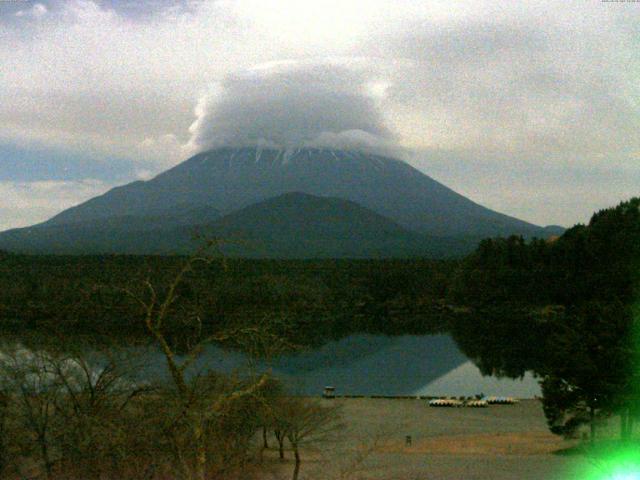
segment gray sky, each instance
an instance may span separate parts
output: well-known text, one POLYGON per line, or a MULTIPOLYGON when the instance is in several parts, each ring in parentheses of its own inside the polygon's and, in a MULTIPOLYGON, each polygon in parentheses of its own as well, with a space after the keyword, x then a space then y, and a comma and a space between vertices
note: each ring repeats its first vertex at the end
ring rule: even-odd
POLYGON ((203 148, 223 144, 319 144, 372 149, 400 156, 429 175, 488 207, 540 224, 570 224, 588 221, 591 212, 640 193, 640 2, 467 0, 361 0, 354 1, 306 0, 131 1, 0 1, 0 196, 0 229, 31 224, 120 183, 153 175, 203 148))

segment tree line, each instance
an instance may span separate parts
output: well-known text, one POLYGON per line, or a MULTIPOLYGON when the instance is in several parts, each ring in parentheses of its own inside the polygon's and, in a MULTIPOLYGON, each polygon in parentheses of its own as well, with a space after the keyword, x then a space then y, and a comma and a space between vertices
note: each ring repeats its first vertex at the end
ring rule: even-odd
POLYGON ((468 312, 452 324, 452 331, 460 346, 480 367, 483 373, 517 377, 531 370, 540 378, 545 414, 551 431, 564 435, 573 435, 581 424, 590 424, 591 438, 595 438, 598 418, 619 414, 621 437, 631 438, 634 420, 640 412, 640 365, 638 356, 640 263, 640 197, 595 213, 587 225, 577 225, 555 239, 526 241, 520 237, 484 240, 475 252, 461 264, 453 279, 450 294, 453 300, 468 306, 468 312))
MULTIPOLYGON (((416 260, 321 260, 316 261, 227 259, 223 264, 198 264, 184 277, 178 291, 185 308, 197 313, 203 328, 211 331, 236 325, 264 322, 268 319, 287 318, 295 342, 302 345, 315 345, 356 332, 385 333, 433 333, 447 329, 448 315, 445 299, 448 280, 456 266, 456 261, 416 260)), ((164 293, 187 257, 106 255, 102 256, 34 256, 5 254, 0 260, 0 330, 6 333, 56 332, 62 335, 85 334, 146 339, 142 325, 143 309, 126 291, 143 292, 145 280, 152 277, 160 293, 164 293)), ((175 318, 182 313, 173 312, 175 318)))

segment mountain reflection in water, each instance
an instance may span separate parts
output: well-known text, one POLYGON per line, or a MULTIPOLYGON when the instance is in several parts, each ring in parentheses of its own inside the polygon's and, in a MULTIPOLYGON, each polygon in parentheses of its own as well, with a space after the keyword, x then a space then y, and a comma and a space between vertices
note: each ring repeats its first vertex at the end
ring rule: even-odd
MULTIPOLYGON (((258 371, 271 370, 275 376, 281 379, 292 393, 306 395, 319 395, 328 384, 336 388, 336 395, 384 395, 469 396, 477 394, 513 396, 521 398, 531 398, 540 394, 540 389, 534 378, 528 374, 522 380, 502 379, 482 376, 477 368, 460 350, 449 335, 416 335, 390 336, 366 334, 357 334, 335 341, 328 342, 320 347, 281 356, 270 361, 263 360, 252 362, 242 353, 223 349, 212 345, 206 348, 195 363, 190 367, 190 374, 210 370, 226 372, 251 370, 258 371)), ((140 374, 144 380, 167 378, 165 358, 156 347, 123 347, 129 357, 137 364, 143 365, 140 374)), ((89 347, 88 358, 92 355, 89 347)), ((16 340, 14 345, 21 345, 16 340)))
MULTIPOLYGON (((335 387, 337 395, 442 395, 469 396, 481 393, 488 395, 508 395, 523 398, 531 398, 540 394, 540 389, 535 379, 528 373, 523 380, 501 379, 482 376, 480 372, 459 349, 449 335, 420 335, 389 336, 365 334, 358 334, 329 342, 318 348, 280 357, 270 362, 259 362, 253 367, 258 370, 271 369, 275 375, 283 380, 292 392, 307 395, 319 395, 327 384, 335 387)), ((228 352, 216 347, 208 347, 194 367, 200 371, 211 369, 227 371, 243 367, 248 362, 244 356, 236 352, 228 352)), ((151 362, 156 374, 165 369, 160 355, 151 362)))

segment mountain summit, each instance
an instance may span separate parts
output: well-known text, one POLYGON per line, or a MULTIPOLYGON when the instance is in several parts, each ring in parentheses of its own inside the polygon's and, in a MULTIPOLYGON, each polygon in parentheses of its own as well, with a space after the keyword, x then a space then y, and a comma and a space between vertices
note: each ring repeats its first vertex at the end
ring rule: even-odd
MULTIPOLYGON (((112 236, 117 232, 145 232, 188 227, 192 225, 213 225, 220 218, 232 215, 255 204, 293 192, 299 195, 282 198, 273 204, 264 203, 248 217, 255 221, 255 211, 268 218, 267 207, 277 206, 285 217, 279 222, 271 222, 271 228, 285 229, 287 218, 300 220, 300 212, 294 212, 295 208, 307 209, 305 215, 309 215, 310 204, 319 208, 323 198, 332 200, 322 208, 338 209, 337 199, 346 201, 341 205, 355 215, 355 204, 362 209, 357 212, 363 220, 381 224, 381 218, 396 226, 398 235, 418 234, 423 237, 472 238, 515 234, 544 237, 550 235, 545 229, 483 207, 457 193, 402 161, 378 155, 349 151, 318 148, 283 149, 241 148, 221 148, 201 153, 147 181, 137 181, 117 188, 61 213, 39 225, 0 234, 0 248, 14 248, 23 240, 40 245, 46 251, 47 242, 38 240, 44 237, 58 237, 53 231, 84 229, 85 233, 108 226, 112 236), (298 194, 311 195, 320 199, 316 201, 298 194), (289 200, 290 208, 282 207, 289 200)), ((238 227, 243 216, 235 215, 233 222, 238 227)), ((315 222, 327 220, 315 216, 315 222)), ((224 228, 225 223, 217 222, 219 228, 224 228)))

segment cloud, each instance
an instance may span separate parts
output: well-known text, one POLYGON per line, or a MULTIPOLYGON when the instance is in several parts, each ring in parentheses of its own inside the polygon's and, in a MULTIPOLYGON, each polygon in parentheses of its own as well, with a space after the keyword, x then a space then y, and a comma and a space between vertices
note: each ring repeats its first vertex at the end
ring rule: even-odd
POLYGON ((0 196, 3 200, 0 210, 0 231, 11 228, 23 227, 44 221, 64 209, 71 207, 107 191, 113 185, 90 179, 80 181, 46 181, 22 182, 0 181, 0 196))
MULTIPOLYGON (((302 105, 294 94, 304 92, 304 81, 323 75, 322 68, 335 72, 325 82, 350 106, 353 99, 349 84, 370 81, 361 75, 387 80, 384 101, 375 100, 374 128, 381 117, 404 147, 476 148, 520 155, 537 149, 542 157, 552 152, 581 153, 587 162, 608 152, 640 151, 637 129, 639 121, 637 98, 640 94, 634 73, 638 68, 636 27, 640 12, 634 5, 614 5, 597 2, 537 0, 532 2, 450 1, 359 0, 340 5, 334 0, 308 2, 285 0, 158 1, 126 8, 126 2, 71 0, 51 2, 42 21, 13 24, 0 16, 0 56, 3 60, 3 76, 0 80, 0 129, 5 137, 95 150, 148 162, 150 149, 139 148, 144 141, 170 135, 186 143, 196 101, 210 110, 239 112, 241 107, 250 114, 249 100, 263 103, 255 108, 272 108, 287 91, 282 87, 275 88, 270 106, 263 102, 270 92, 256 92, 252 85, 271 88, 277 80, 292 80, 290 105, 302 105), (310 62, 309 58, 340 58, 341 69, 328 69, 327 64, 310 62), (217 82, 219 90, 202 95, 212 82, 217 82), (252 97, 234 103, 233 94, 252 97), (255 67, 266 63, 273 65, 265 71, 255 67), (231 83, 249 87, 246 93, 231 83)), ((185 159, 177 149, 155 149, 159 167, 185 159)), ((211 141, 212 130, 206 133, 204 120, 192 141, 211 141)), ((358 114, 372 100, 357 92, 358 114)), ((345 126, 344 130, 367 130, 372 124, 364 127, 345 126)), ((274 127, 268 136, 284 138, 274 127)), ((349 117, 344 124, 364 123, 349 117)), ((309 101, 322 102, 320 93, 309 101)), ((286 141, 302 133, 292 132, 286 141)), ((233 126, 225 124, 227 136, 233 126)))
POLYGON ((190 152, 189 147, 174 134, 168 133, 155 137, 147 137, 137 145, 136 157, 146 159, 151 162, 160 163, 159 167, 167 167, 173 165, 180 159, 188 156, 190 152))
POLYGON ((25 17, 40 18, 44 16, 48 13, 48 8, 44 4, 40 3, 35 3, 30 9, 26 10, 20 10, 15 13, 15 17, 25 17))
MULTIPOLYGON (((450 162, 445 169, 459 180, 454 186, 464 192, 475 192, 477 172, 499 160, 515 181, 532 170, 553 167, 569 173, 575 164, 594 171, 604 166, 622 172, 637 167, 640 148, 640 87, 637 81, 640 9, 631 3, 537 0, 525 2, 496 2, 492 0, 429 0, 355 0, 350 2, 282 0, 162 0, 147 2, 48 0, 44 16, 22 2, 0 2, 0 142, 89 152, 92 160, 99 155, 130 159, 139 166, 136 174, 145 178, 184 159, 195 149, 226 142, 316 143, 382 150, 391 144, 432 152, 465 151, 465 162, 450 162)), ((596 175, 584 179, 585 192, 608 188, 610 198, 617 195, 616 186, 596 175)), ((565 175, 558 175, 538 185, 542 194, 563 189, 565 175)), ((591 207, 568 204, 560 222, 572 215, 583 218, 591 207)), ((507 213, 514 202, 505 192, 490 205, 507 213)), ((540 205, 534 218, 552 211, 540 205)), ((476 198, 483 201, 491 193, 489 187, 476 198)))
POLYGON ((637 196, 640 182, 639 156, 633 164, 628 158, 617 161, 609 157, 597 165, 581 162, 579 156, 569 163, 564 156, 552 156, 548 158, 514 158, 507 154, 497 155, 492 152, 479 153, 475 150, 425 150, 416 152, 410 163, 418 169, 425 171, 451 188, 483 205, 529 221, 539 225, 557 224, 569 227, 578 222, 587 223, 593 212, 617 204, 622 200, 637 196))
POLYGON ((195 151, 218 146, 247 146, 264 145, 288 148, 307 145, 351 147, 390 143, 394 137, 386 127, 376 104, 376 99, 367 87, 369 80, 364 73, 333 62, 281 62, 266 65, 230 75, 210 89, 199 101, 195 111, 197 118, 190 128, 192 136, 189 143, 195 151))
MULTIPOLYGON (((569 8, 565 6, 554 7, 555 17, 540 21, 538 12, 528 10, 524 7, 506 8, 492 19, 484 15, 461 22, 450 22, 443 28, 427 28, 418 20, 410 23, 411 27, 371 43, 367 49, 377 55, 381 64, 390 65, 392 83, 387 103, 406 142, 421 148, 464 149, 473 148, 480 152, 490 151, 532 158, 535 151, 539 158, 563 152, 568 158, 580 154, 585 162, 592 162, 605 155, 624 156, 638 147, 638 137, 632 133, 640 127, 640 106, 635 99, 640 92, 631 69, 623 67, 627 61, 634 63, 632 51, 638 45, 631 39, 627 20, 598 5, 570 3, 569 8), (417 135, 410 125, 416 125, 423 135, 417 135)), ((640 9, 631 9, 630 16, 640 13, 640 9)))

